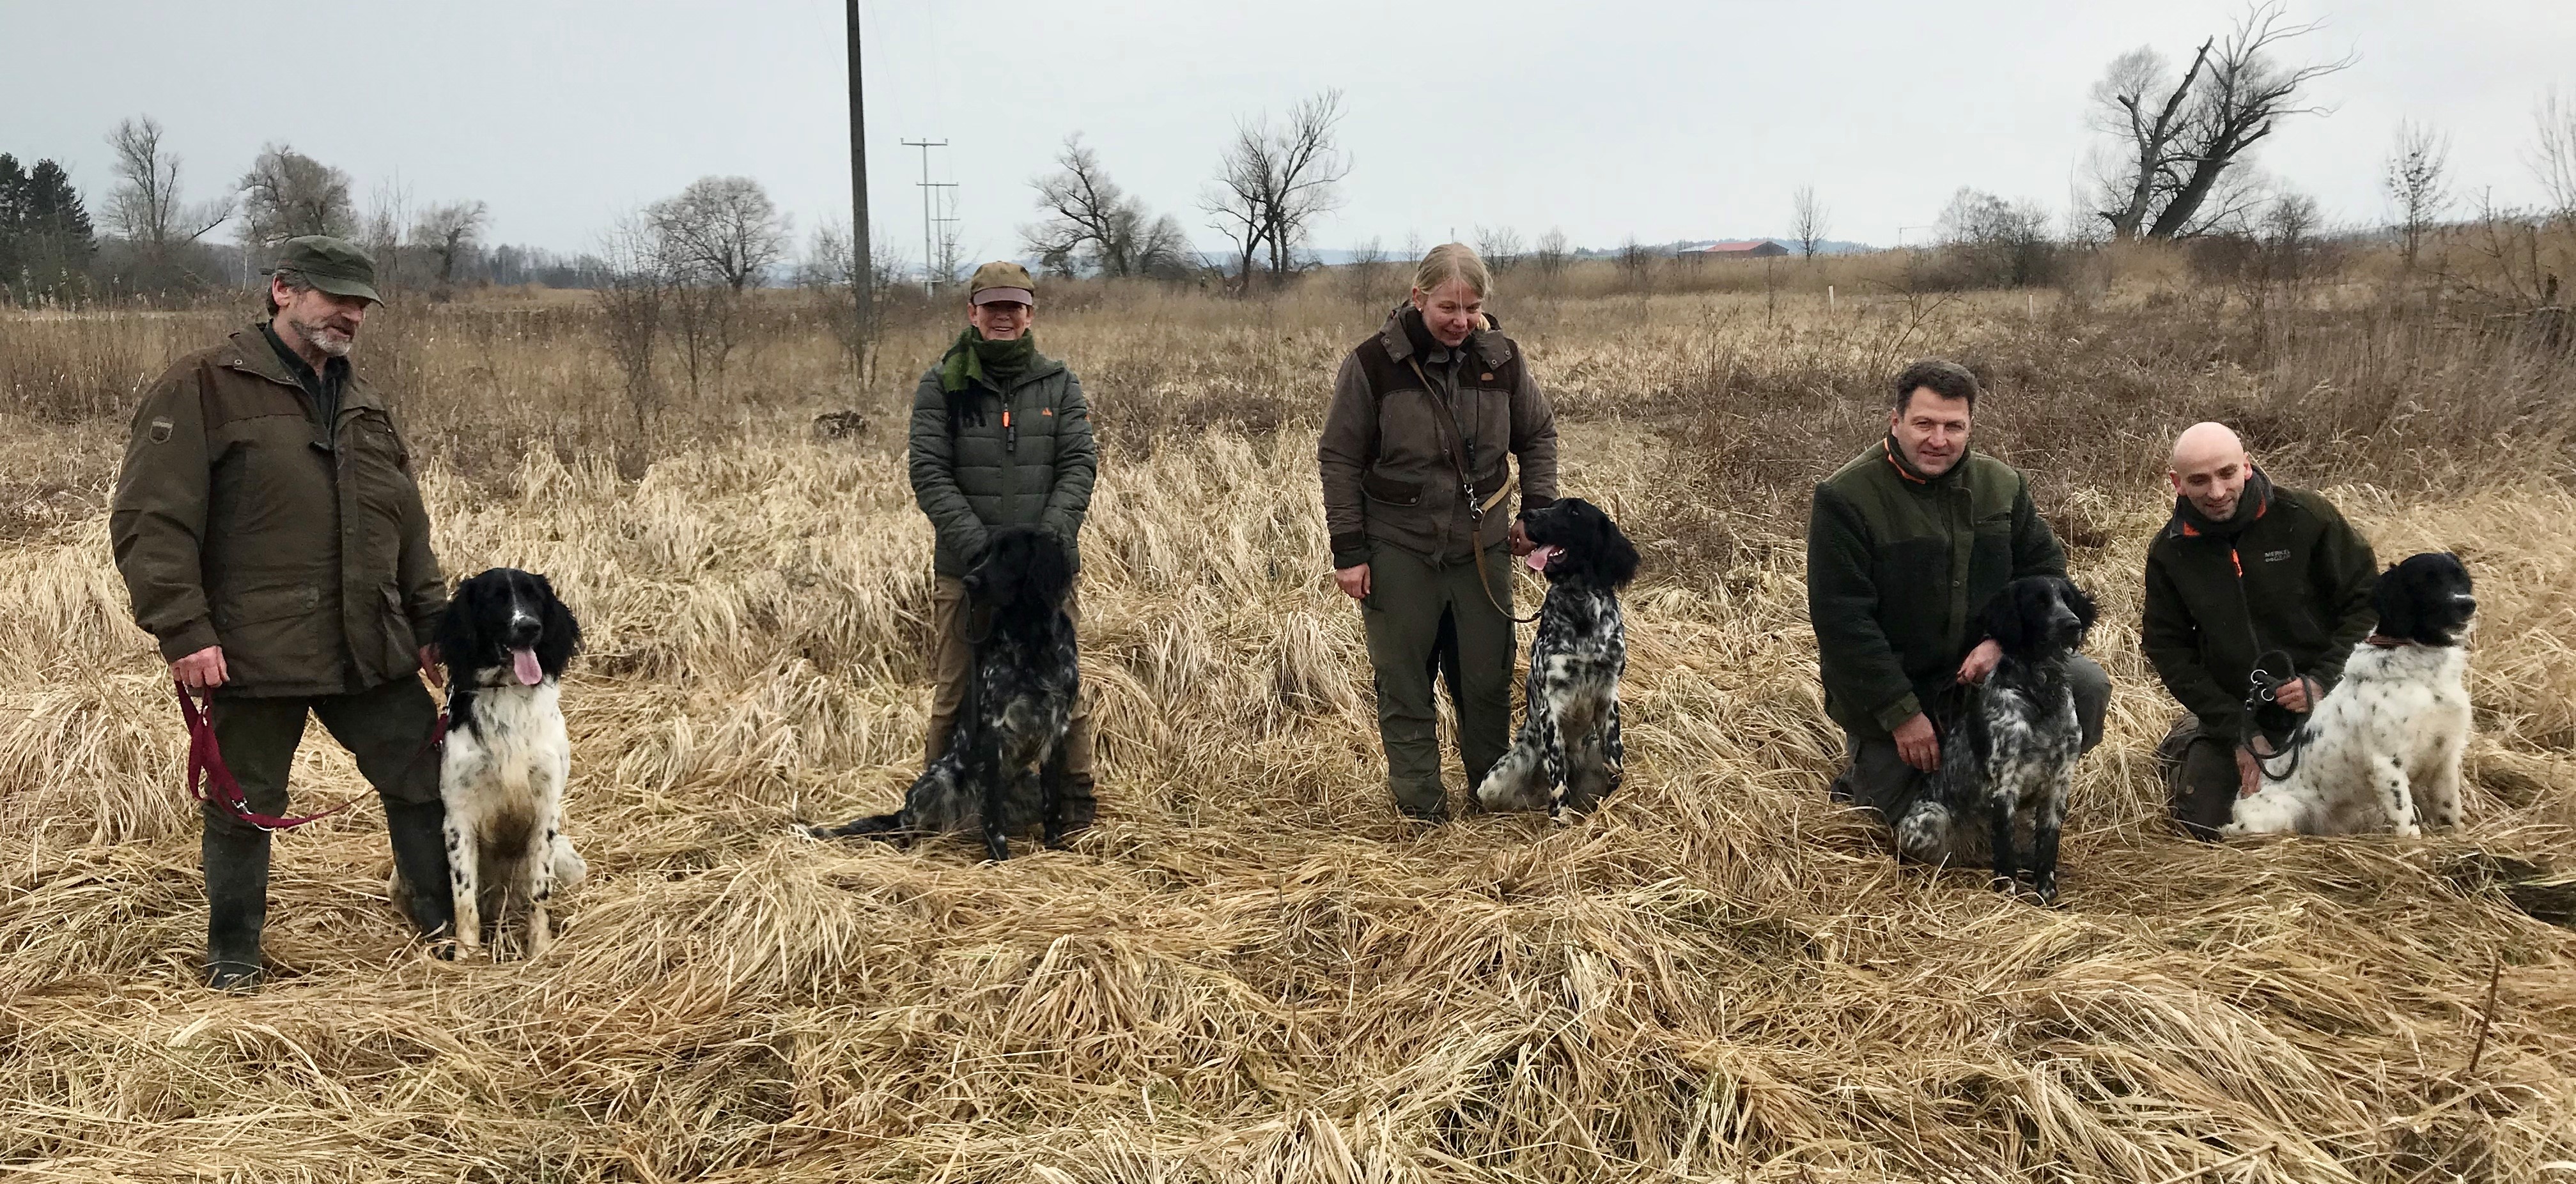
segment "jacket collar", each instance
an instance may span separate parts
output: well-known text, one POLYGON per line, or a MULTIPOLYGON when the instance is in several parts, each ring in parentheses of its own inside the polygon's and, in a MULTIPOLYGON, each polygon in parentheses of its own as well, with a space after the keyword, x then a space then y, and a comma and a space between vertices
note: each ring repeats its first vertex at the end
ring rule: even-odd
MULTIPOLYGON (((1487 315, 1484 327, 1472 333, 1464 346, 1472 346, 1487 369, 1499 368, 1510 360, 1510 346, 1491 317, 1487 315)), ((1414 359, 1414 349, 1403 323, 1403 315, 1410 306, 1399 302, 1377 336, 1392 360, 1400 364, 1414 359)))
MULTIPOLYGON (((221 367, 251 374, 301 392, 301 384, 289 371, 268 341, 263 322, 255 322, 228 335, 228 351, 215 362, 221 367)), ((382 410, 386 408, 352 363, 342 388, 341 405, 343 411, 359 408, 382 410)))
POLYGON ((1882 438, 1879 448, 1883 458, 1905 485, 1913 487, 1940 488, 1957 483, 1960 475, 1969 465, 1974 455, 1973 449, 1963 453, 1958 461, 1938 476, 1927 476, 1906 460, 1891 434, 1882 438))

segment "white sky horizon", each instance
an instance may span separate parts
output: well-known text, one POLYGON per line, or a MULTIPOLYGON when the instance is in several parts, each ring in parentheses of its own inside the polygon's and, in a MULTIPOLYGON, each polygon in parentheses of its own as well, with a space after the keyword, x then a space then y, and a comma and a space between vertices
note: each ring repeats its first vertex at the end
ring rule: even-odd
MULTIPOLYGON (((1067 134, 1080 131, 1123 187, 1182 220, 1201 249, 1223 249, 1195 205, 1237 120, 1337 87, 1346 93, 1344 206, 1315 227, 1317 248, 1472 239, 1477 226, 1512 226, 1528 241, 1559 226, 1580 246, 1787 234, 1792 190, 1812 183, 1831 212, 1827 237, 1883 245, 1916 240, 1962 185, 2066 211, 2091 145, 2085 95, 2113 56, 2148 43, 2179 61, 2243 10, 2220 0, 2120 9, 2013 0, 1817 5, 1494 2, 1467 10, 1314 2, 1290 15, 1229 5, 863 2, 874 233, 911 261, 922 254, 921 154, 898 140, 948 139, 930 158, 933 180, 954 181, 963 244, 973 258, 1019 254, 1018 227, 1037 218, 1029 185, 1067 134)), ((588 252, 615 218, 711 173, 753 176, 795 217, 797 249, 819 223, 849 219, 843 6, 835 0, 552 0, 316 8, 264 0, 218 7, 172 0, 0 1, 0 41, 16 49, 0 90, 0 152, 63 162, 101 222, 112 179, 104 136, 122 118, 146 113, 161 121, 195 200, 227 191, 264 142, 282 142, 350 173, 362 209, 379 185, 400 184, 417 208, 459 198, 490 203, 489 242, 588 252), (329 12, 310 66, 297 64, 298 26, 329 12), (298 82, 351 77, 345 93, 298 82)), ((2379 169, 2401 118, 2448 133, 2457 214, 2486 192, 2503 206, 2536 202, 2533 110, 2550 89, 2576 105, 2576 5, 2560 0, 2299 0, 2289 16, 2326 24, 2291 53, 2360 60, 2312 92, 2332 113, 2285 120, 2256 165, 2346 226, 2386 220, 2379 169)))

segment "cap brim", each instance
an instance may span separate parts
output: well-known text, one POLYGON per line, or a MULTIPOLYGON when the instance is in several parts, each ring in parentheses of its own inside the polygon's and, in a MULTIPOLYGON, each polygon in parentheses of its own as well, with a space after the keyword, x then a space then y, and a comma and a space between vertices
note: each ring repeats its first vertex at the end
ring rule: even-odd
POLYGON ((983 304, 1001 302, 1014 302, 1034 307, 1034 293, 1027 288, 994 287, 978 290, 971 295, 970 302, 976 304, 983 304))
POLYGON ((384 303, 382 297, 371 285, 350 279, 319 276, 306 273, 306 281, 315 289, 338 296, 360 298, 378 304, 384 303))

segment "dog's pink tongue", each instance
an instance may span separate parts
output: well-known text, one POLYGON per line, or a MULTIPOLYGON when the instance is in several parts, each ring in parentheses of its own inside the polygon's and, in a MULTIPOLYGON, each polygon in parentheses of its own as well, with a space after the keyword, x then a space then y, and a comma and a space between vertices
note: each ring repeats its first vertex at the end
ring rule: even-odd
POLYGON ((1561 549, 1552 545, 1543 545, 1535 548, 1525 556, 1524 561, 1532 571, 1544 574, 1549 562, 1561 549))
POLYGON ((518 681, 524 686, 536 686, 543 680, 543 672, 537 657, 531 649, 512 649, 514 673, 518 681))

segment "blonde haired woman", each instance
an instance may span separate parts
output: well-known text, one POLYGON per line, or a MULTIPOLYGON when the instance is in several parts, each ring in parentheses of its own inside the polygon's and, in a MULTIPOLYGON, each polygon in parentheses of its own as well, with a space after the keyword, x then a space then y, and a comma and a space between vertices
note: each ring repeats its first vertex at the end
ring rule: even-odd
POLYGON ((1519 511, 1542 509, 1557 495, 1553 413, 1518 349, 1485 310, 1492 277, 1471 248, 1453 242, 1434 248, 1419 262, 1408 301, 1343 360, 1320 439, 1318 456, 1336 583, 1363 611, 1391 793, 1406 816, 1435 824, 1449 816, 1435 728, 1433 669, 1442 669, 1451 692, 1469 791, 1504 753, 1509 739, 1511 678, 1516 642, 1511 616, 1510 560, 1530 548, 1508 504, 1512 457, 1518 457, 1519 511))

